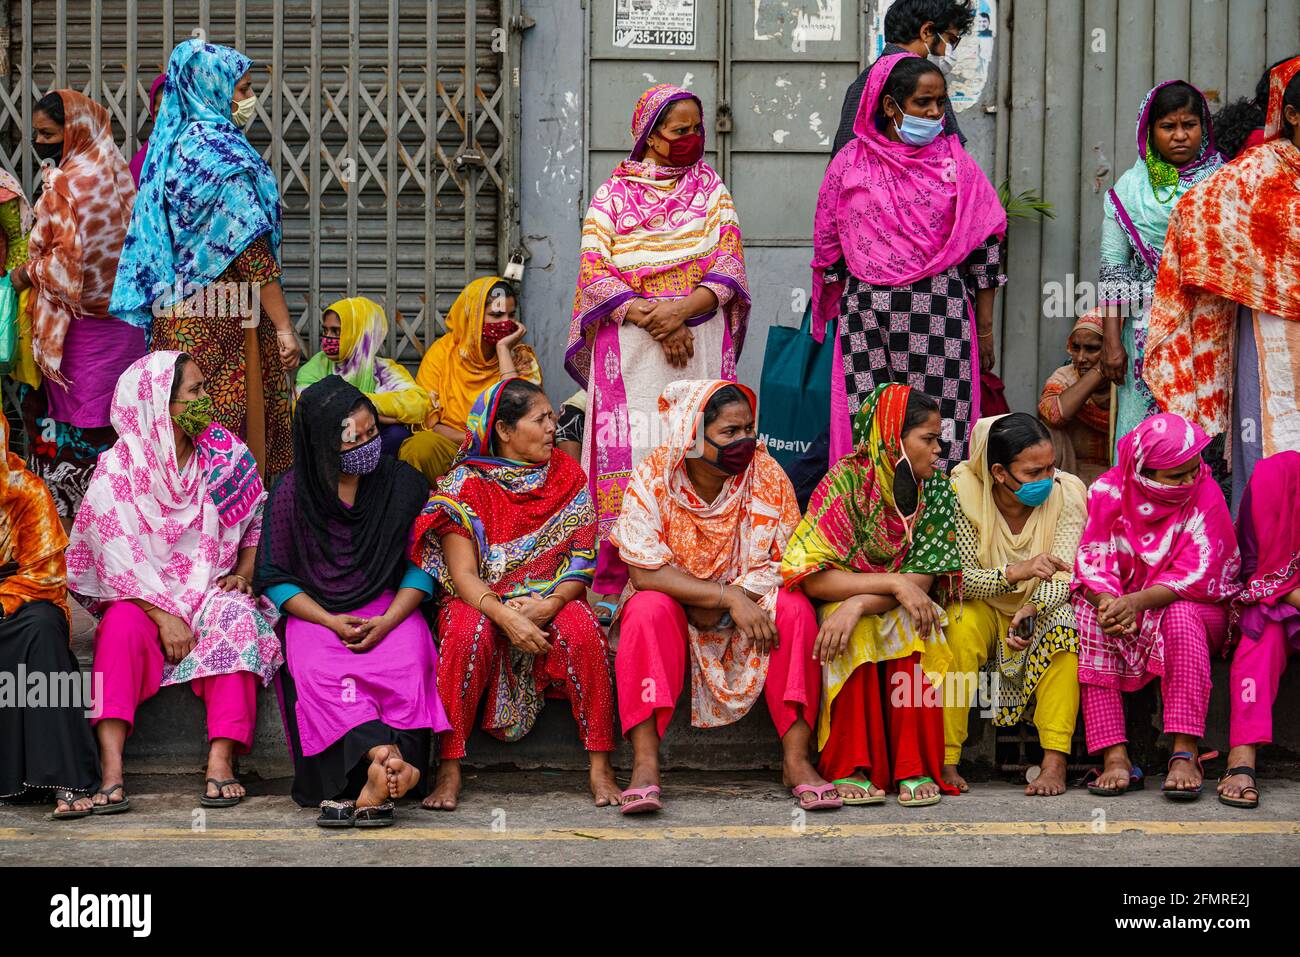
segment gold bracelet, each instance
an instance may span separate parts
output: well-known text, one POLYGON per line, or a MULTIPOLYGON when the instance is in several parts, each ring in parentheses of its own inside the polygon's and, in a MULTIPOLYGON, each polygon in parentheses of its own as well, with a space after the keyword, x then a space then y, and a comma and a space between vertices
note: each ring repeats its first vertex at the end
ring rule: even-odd
POLYGON ((477 603, 477 608, 480 614, 483 614, 482 603, 484 599, 490 596, 495 598, 499 601, 501 601, 500 597, 495 593, 489 590, 481 596, 477 603))

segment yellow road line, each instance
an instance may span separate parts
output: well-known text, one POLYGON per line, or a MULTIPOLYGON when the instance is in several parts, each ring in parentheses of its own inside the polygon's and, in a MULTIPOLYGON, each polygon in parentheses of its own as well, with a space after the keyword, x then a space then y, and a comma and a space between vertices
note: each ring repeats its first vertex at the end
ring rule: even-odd
POLYGON ((324 840, 385 840, 451 842, 579 841, 588 840, 638 841, 700 841, 803 838, 980 837, 1084 837, 1135 832, 1148 835, 1188 836, 1259 835, 1300 836, 1300 821, 1111 821, 1102 829, 1087 821, 889 823, 810 826, 800 831, 789 825, 718 825, 649 827, 531 828, 509 828, 499 831, 466 827, 438 828, 403 826, 366 830, 328 831, 315 827, 258 828, 214 827, 201 831, 178 827, 120 829, 62 825, 58 829, 0 828, 0 842, 25 842, 46 840, 163 842, 172 841, 297 842, 324 840))

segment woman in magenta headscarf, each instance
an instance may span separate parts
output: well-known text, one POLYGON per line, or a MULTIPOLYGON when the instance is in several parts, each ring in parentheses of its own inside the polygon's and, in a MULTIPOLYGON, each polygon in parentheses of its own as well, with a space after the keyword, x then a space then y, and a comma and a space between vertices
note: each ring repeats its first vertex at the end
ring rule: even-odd
POLYGON ((1287 658, 1300 652, 1300 523, 1295 519, 1300 509, 1300 451, 1284 451, 1258 461, 1239 505, 1238 536, 1242 557, 1244 588, 1232 605, 1230 688, 1254 690, 1254 694, 1231 694, 1228 769, 1218 783, 1219 801, 1233 807, 1256 808, 1260 802, 1254 767, 1258 745, 1272 743, 1272 715, 1287 658))
MULTIPOLYGON (((665 386, 676 380, 735 380, 735 366, 742 347, 750 305, 739 222, 731 195, 720 177, 704 160, 704 127, 701 100, 692 92, 665 83, 648 89, 638 101, 632 120, 633 145, 629 155, 595 192, 583 223, 578 278, 565 362, 567 370, 589 393, 582 463, 590 478, 601 543, 606 541, 619 514, 624 490, 635 467, 659 444, 657 404, 665 386)), ((628 572, 611 547, 599 551, 594 588, 602 595, 618 594, 627 582, 628 572)))
POLYGON ((1161 680, 1164 731, 1173 738, 1174 750, 1162 790, 1171 799, 1195 800, 1204 781, 1201 762, 1216 753, 1196 757, 1198 739, 1203 736, 1211 686, 1210 654, 1223 646, 1227 628, 1227 604, 1239 591, 1240 554, 1226 501, 1201 454, 1211 440, 1198 426, 1178 415, 1165 413, 1146 419, 1119 441, 1118 464, 1099 477, 1089 489, 1088 518, 1076 561, 1073 584, 1079 639, 1079 677, 1088 753, 1103 752, 1104 768, 1089 789, 1095 795, 1116 796, 1142 783, 1127 754, 1123 693, 1136 691, 1158 676, 1161 680))
POLYGON ((813 275, 814 334, 821 339, 830 319, 838 317, 835 372, 832 378, 830 464, 852 452, 851 419, 879 385, 892 382, 916 388, 940 402, 944 447, 939 467, 946 471, 965 458, 969 428, 979 417, 977 384, 981 373, 993 368, 992 311, 996 288, 1007 281, 1001 267, 1006 215, 992 184, 954 135, 944 135, 945 79, 935 64, 908 53, 882 57, 870 73, 855 124, 856 138, 835 157, 824 176, 815 217, 813 275))
MULTIPOLYGON (((148 149, 148 138, 147 136, 141 146, 133 157, 129 165, 130 171, 135 184, 138 188, 148 149)), ((150 115, 156 118, 158 114, 160 97, 166 78, 165 74, 161 74, 156 77, 151 86, 149 96, 149 105, 150 115)))

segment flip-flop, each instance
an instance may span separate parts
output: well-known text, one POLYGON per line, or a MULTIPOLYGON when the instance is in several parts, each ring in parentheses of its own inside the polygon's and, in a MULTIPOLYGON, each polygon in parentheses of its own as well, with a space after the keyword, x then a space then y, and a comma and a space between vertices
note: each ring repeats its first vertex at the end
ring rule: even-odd
POLYGON ((356 808, 352 820, 353 826, 357 828, 379 828, 391 826, 395 823, 395 803, 390 800, 377 805, 360 808, 356 808))
POLYGON ((93 815, 107 815, 123 813, 130 809, 130 799, 125 794, 123 784, 119 783, 108 789, 101 789, 95 792, 106 797, 107 803, 100 805, 95 805, 92 811, 93 815), (123 790, 124 796, 122 800, 118 802, 111 801, 111 795, 119 790, 123 790))
POLYGON ((1211 751, 1201 755, 1199 757, 1190 752, 1180 751, 1172 754, 1169 760, 1167 767, 1171 765, 1176 760, 1186 760, 1195 764, 1202 775, 1202 785, 1192 789, 1170 788, 1163 784, 1161 788, 1161 793, 1171 800, 1182 802, 1189 802, 1198 800, 1203 789, 1204 775, 1203 761, 1218 757, 1218 751, 1211 751))
POLYGON ((661 790, 658 786, 653 785, 643 788, 629 788, 621 792, 620 803, 620 813, 626 815, 653 812, 661 810, 663 806, 659 797, 661 790), (626 801, 630 797, 634 797, 633 801, 626 801))
POLYGON ((1144 790, 1145 778, 1144 773, 1140 767, 1134 765, 1130 770, 1128 787, 1124 788, 1113 788, 1103 787, 1088 782, 1098 780, 1105 770, 1101 768, 1093 768, 1087 772, 1082 783, 1087 786, 1090 793, 1096 796, 1111 797, 1121 796, 1128 791, 1144 790))
POLYGON ((1259 804, 1259 790, 1257 786, 1256 769, 1249 766, 1238 766, 1229 769, 1218 779, 1220 783, 1226 778, 1236 775, 1248 776, 1253 784, 1242 789, 1242 797, 1235 798, 1226 796, 1220 792, 1218 796, 1219 801, 1227 806, 1246 809, 1256 809, 1259 804), (1248 792, 1254 792, 1254 799, 1243 796, 1248 792))
POLYGON ((800 809, 811 811, 840 809, 846 802, 838 793, 835 784, 831 783, 819 786, 803 784, 795 786, 791 790, 792 795, 799 804, 800 809), (801 796, 808 793, 816 795, 816 800, 806 803, 802 801, 801 796), (827 798, 828 793, 833 796, 827 798))
POLYGON ((325 800, 319 806, 320 814, 316 820, 318 826, 324 828, 349 828, 353 826, 353 816, 355 812, 355 801, 341 801, 325 800))
POLYGON ((200 798, 201 805, 214 808, 235 806, 242 800, 242 796, 234 797, 226 797, 221 795, 221 790, 226 786, 239 783, 237 778, 221 780, 210 778, 206 778, 204 791, 200 798), (214 784, 218 792, 217 796, 208 796, 205 789, 208 783, 214 784))
POLYGON ((93 814, 93 808, 79 811, 72 808, 75 801, 88 796, 66 789, 61 789, 54 792, 56 801, 63 801, 69 805, 68 809, 61 812, 56 809, 51 815, 51 820, 68 820, 82 818, 93 814))
POLYGON ((899 782, 899 788, 906 787, 912 792, 913 796, 911 800, 904 801, 900 791, 896 802, 905 807, 924 807, 934 805, 940 802, 942 794, 940 793, 924 799, 915 798, 915 789, 924 784, 935 784, 933 778, 926 776, 906 779, 899 782))
POLYGON ((869 779, 864 782, 857 781, 850 778, 841 778, 833 781, 834 785, 845 785, 859 788, 868 792, 865 796, 858 798, 841 797, 843 804, 849 806, 876 805, 884 803, 886 799, 885 794, 871 796, 869 792, 875 786, 869 779))
POLYGON ((612 622, 617 611, 618 603, 617 599, 603 599, 592 604, 591 607, 598 623, 603 626, 608 627, 612 622))

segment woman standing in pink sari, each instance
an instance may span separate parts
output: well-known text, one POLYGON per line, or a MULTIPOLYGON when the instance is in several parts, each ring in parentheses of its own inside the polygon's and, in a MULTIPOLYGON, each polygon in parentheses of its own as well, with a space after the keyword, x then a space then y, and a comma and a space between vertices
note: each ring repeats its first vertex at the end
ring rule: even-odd
MULTIPOLYGON (((718 174, 704 160, 704 132, 701 100, 690 91, 662 83, 646 91, 638 102, 632 120, 633 149, 594 195, 583 224, 580 267, 566 357, 566 369, 589 393, 582 459, 597 510, 599 541, 605 543, 620 511, 623 494, 634 467, 664 440, 658 431, 657 402, 666 385, 674 380, 735 380, 735 366, 742 347, 750 305, 740 229, 732 198, 718 174)), ((613 547, 600 548, 594 590, 607 596, 621 592, 629 575, 613 547)))
POLYGON ((968 430, 979 417, 977 384, 982 370, 993 369, 992 311, 997 288, 1007 280, 1001 268, 1006 216, 994 187, 954 135, 943 135, 946 83, 937 66, 910 53, 882 57, 870 72, 854 128, 856 138, 835 157, 825 174, 814 219, 813 332, 820 341, 831 319, 838 318, 835 371, 831 383, 830 465, 853 451, 851 421, 879 384, 905 384, 935 399, 940 404, 943 450, 938 467, 947 472, 966 457, 968 430))
POLYGON ((1168 412, 1144 420, 1118 443, 1118 464, 1098 478, 1089 489, 1088 518, 1076 561, 1073 584, 1079 639, 1079 677, 1088 753, 1103 752, 1105 766, 1089 790, 1094 794, 1114 797, 1142 784, 1128 757, 1123 694, 1138 690, 1158 676, 1161 680, 1164 732, 1172 737, 1174 749, 1162 791, 1170 799, 1195 800, 1203 782, 1202 761, 1216 753, 1197 756, 1197 742, 1203 736, 1211 686, 1210 655, 1222 647, 1227 631, 1227 604, 1239 590, 1240 554, 1226 502, 1201 454, 1211 440, 1197 425, 1168 412))

